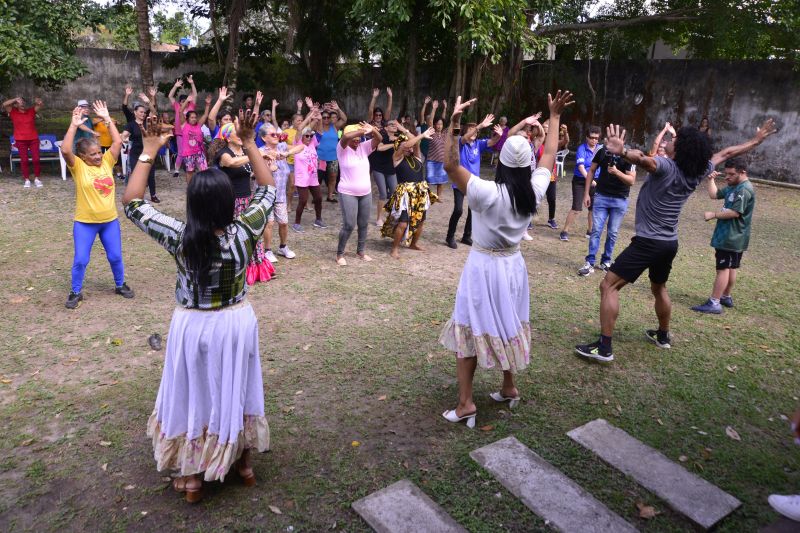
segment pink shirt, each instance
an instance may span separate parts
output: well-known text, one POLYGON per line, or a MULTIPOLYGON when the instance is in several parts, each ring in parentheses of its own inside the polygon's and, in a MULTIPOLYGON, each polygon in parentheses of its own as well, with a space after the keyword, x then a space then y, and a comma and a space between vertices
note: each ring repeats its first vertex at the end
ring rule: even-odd
POLYGON ((199 154, 203 152, 204 141, 203 137, 202 126, 200 123, 193 125, 187 123, 183 125, 181 132, 182 132, 180 140, 181 146, 180 152, 182 156, 189 156, 199 154))
POLYGON ((357 149, 353 149, 348 146, 343 148, 340 141, 336 146, 336 150, 340 173, 340 180, 337 192, 354 196, 363 196, 371 193, 371 180, 370 167, 368 159, 369 154, 374 150, 371 138, 369 140, 361 142, 357 149))
POLYGON ((173 104, 173 107, 175 115, 175 121, 174 134, 177 136, 182 134, 182 128, 186 122, 185 117, 185 113, 196 109, 194 101, 188 103, 182 113, 181 110, 181 106, 180 102, 176 100, 173 104))
POLYGON ((296 135, 296 143, 304 146, 304 150, 294 155, 294 160, 295 186, 305 187, 318 185, 317 171, 318 157, 316 148, 319 143, 315 135, 308 145, 303 145, 301 134, 296 135))

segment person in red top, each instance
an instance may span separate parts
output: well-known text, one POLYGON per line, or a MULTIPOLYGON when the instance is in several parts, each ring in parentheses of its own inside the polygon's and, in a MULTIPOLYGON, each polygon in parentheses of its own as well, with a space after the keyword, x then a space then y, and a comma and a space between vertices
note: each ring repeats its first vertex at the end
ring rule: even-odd
POLYGON ((28 151, 30 151, 32 160, 36 187, 41 189, 40 172, 39 138, 35 123, 36 115, 44 104, 40 98, 36 98, 32 107, 26 107, 25 99, 18 96, 3 102, 2 106, 12 121, 15 146, 19 151, 21 168, 24 179, 24 188, 31 188, 30 177, 28 151))

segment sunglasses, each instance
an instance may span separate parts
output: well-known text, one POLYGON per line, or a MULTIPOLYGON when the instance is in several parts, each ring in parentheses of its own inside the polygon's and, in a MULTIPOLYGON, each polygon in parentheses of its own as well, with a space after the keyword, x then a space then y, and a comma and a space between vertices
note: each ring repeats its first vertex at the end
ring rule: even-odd
POLYGON ((597 136, 591 136, 589 137, 588 138, 588 139, 593 140, 599 140, 599 137, 597 136))
POLYGON ((303 135, 303 138, 311 138, 315 135, 313 134, 307 134, 303 135))
POLYGON ((322 117, 320 118, 325 119, 330 119, 330 115, 322 115, 322 117))
POLYGON ((273 138, 280 138, 281 134, 273 132, 274 133, 268 133, 267 135, 273 138))

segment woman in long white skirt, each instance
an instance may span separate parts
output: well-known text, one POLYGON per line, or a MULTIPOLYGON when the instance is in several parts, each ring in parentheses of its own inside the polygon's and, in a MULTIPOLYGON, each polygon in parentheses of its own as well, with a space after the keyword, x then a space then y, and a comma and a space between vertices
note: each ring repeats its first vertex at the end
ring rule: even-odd
POLYGON ((520 136, 509 137, 502 149, 497 167, 495 182, 483 181, 460 165, 458 145, 459 123, 463 110, 474 103, 475 99, 462 103, 460 96, 454 108, 445 145, 445 168, 451 180, 467 197, 473 213, 473 244, 458 286, 453 314, 441 333, 440 343, 456 353, 459 399, 457 407, 442 414, 450 422, 466 421, 467 427, 474 428, 477 409, 473 400, 472 383, 477 364, 486 369, 497 368, 503 371, 503 383, 500 391, 489 394, 496 402, 509 402, 512 408, 521 400, 513 375, 529 366, 530 358, 529 287, 527 269, 519 247, 530 220, 548 187, 557 149, 560 115, 564 108, 572 103, 571 93, 559 91, 554 99, 548 94, 550 130, 546 139, 544 152, 534 173, 530 172, 531 148, 526 139, 520 136))
POLYGON ((248 286, 245 279, 248 263, 264 230, 275 199, 275 189, 272 175, 254 142, 255 117, 249 111, 236 121, 236 131, 255 176, 258 185, 247 209, 234 218, 235 196, 228 176, 217 168, 198 172, 188 185, 186 223, 160 212, 142 200, 150 164, 172 133, 162 131, 162 125, 151 120, 144 134, 144 152, 131 176, 123 198, 127 217, 166 249, 174 257, 177 267, 176 306, 170 326, 163 372, 155 407, 148 423, 147 433, 152 439, 157 469, 173 469, 179 473, 173 484, 176 491, 184 493, 187 501, 196 502, 202 498, 202 481, 223 480, 233 466, 247 486, 255 485, 255 478, 250 461, 250 450, 265 451, 269 448, 269 428, 264 413, 263 386, 258 347, 258 325, 254 312, 245 298, 248 286))

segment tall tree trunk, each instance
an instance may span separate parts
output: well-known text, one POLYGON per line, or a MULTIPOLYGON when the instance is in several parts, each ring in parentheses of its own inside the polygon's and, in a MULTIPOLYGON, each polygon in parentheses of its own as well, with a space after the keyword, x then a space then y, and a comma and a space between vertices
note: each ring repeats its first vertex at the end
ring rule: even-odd
POLYGON ((136 5, 137 25, 140 56, 140 72, 142 83, 144 87, 150 87, 154 86, 151 57, 151 40, 149 20, 149 10, 147 0, 136 0, 136 5))
POLYGON ((406 66, 406 99, 405 112, 413 117, 417 115, 417 103, 416 99, 417 87, 416 74, 418 59, 418 43, 416 31, 412 30, 409 36, 408 51, 406 66))
POLYGON ((224 74, 223 79, 223 85, 227 86, 230 91, 235 93, 237 84, 239 63, 240 24, 246 10, 247 0, 232 0, 229 6, 228 15, 228 38, 229 40, 224 74))

